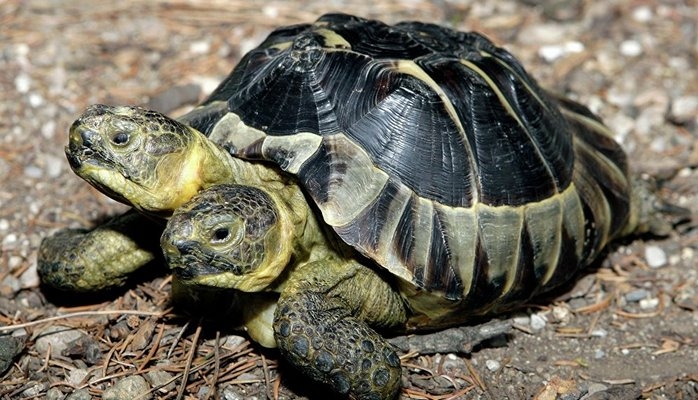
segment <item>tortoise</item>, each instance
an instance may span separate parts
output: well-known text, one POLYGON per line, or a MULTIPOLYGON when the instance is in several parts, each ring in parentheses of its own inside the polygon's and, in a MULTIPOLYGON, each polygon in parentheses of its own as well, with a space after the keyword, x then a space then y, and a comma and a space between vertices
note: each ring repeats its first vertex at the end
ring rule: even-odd
POLYGON ((122 283, 123 277, 155 257, 161 225, 156 219, 169 219, 160 244, 178 285, 188 288, 234 288, 239 295, 250 336, 264 346, 278 347, 282 356, 308 376, 356 399, 394 398, 400 387, 400 359, 381 333, 431 331, 464 324, 475 317, 500 312, 566 283, 577 271, 591 263, 611 240, 656 227, 657 197, 628 172, 627 156, 604 123, 584 106, 542 89, 513 56, 482 35, 419 22, 404 22, 393 25, 343 14, 326 14, 315 22, 275 29, 262 44, 245 55, 231 73, 201 105, 177 120, 138 107, 94 105, 71 125, 66 154, 73 171, 107 195, 137 209, 93 231, 71 231, 43 241, 39 256, 40 275, 47 285, 69 290, 92 290, 122 283))

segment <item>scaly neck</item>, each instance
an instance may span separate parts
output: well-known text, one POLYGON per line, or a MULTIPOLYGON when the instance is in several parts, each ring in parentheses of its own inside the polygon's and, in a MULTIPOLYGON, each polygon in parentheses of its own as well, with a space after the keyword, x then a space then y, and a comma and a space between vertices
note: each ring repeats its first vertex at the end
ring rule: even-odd
POLYGON ((289 179, 279 171, 262 163, 234 157, 224 149, 206 138, 203 134, 195 131, 197 135, 197 145, 202 148, 199 164, 199 171, 202 189, 219 184, 235 184, 251 186, 261 188, 277 189, 286 184, 289 179))

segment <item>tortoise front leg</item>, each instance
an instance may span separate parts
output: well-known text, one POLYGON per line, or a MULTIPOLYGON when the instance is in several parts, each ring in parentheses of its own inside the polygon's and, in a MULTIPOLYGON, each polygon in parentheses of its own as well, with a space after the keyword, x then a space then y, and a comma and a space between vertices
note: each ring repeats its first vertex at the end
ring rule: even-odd
POLYGON ((274 332, 281 355, 303 373, 315 380, 329 385, 336 391, 357 399, 391 399, 396 397, 400 388, 401 368, 399 359, 393 347, 370 326, 385 328, 405 326, 406 313, 402 297, 373 271, 353 261, 340 263, 330 260, 322 260, 302 267, 283 290, 275 313, 274 332))
POLYGON ((72 292, 93 292, 122 285, 131 273, 159 256, 159 239, 164 226, 134 211, 134 209, 114 218, 92 230, 78 229, 64 229, 43 240, 38 251, 38 272, 43 284, 60 290, 72 292))

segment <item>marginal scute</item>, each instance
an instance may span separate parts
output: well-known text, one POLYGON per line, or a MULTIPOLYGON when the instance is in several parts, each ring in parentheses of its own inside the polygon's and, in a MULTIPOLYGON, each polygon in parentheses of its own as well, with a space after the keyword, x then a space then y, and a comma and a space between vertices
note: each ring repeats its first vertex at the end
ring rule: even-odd
POLYGON ((209 139, 228 149, 231 153, 235 154, 241 149, 245 149, 249 147, 263 139, 267 136, 265 132, 246 125, 236 113, 228 113, 220 119, 209 134, 209 139))
POLYGON ((293 174, 297 174, 302 166, 312 155, 316 153, 322 141, 322 137, 316 134, 308 132, 299 132, 294 135, 288 136, 269 136, 264 140, 262 148, 262 153, 265 157, 263 158, 276 162, 283 170, 293 174), (283 151, 283 157, 279 159, 272 155, 274 151, 283 151))
POLYGON ((521 207, 517 209, 509 207, 503 207, 495 209, 488 207, 482 207, 478 212, 479 234, 483 249, 487 253, 489 261, 489 269, 486 274, 489 282, 500 282, 501 293, 507 293, 511 288, 518 263, 519 248, 521 244, 520 237, 521 225, 523 221, 523 215, 521 207))
POLYGON ((366 153, 363 149, 343 135, 325 136, 318 152, 311 157, 303 166, 299 172, 303 184, 308 190, 320 209, 326 223, 332 226, 341 226, 356 218, 367 206, 376 199, 389 178, 387 174, 375 167, 366 153))

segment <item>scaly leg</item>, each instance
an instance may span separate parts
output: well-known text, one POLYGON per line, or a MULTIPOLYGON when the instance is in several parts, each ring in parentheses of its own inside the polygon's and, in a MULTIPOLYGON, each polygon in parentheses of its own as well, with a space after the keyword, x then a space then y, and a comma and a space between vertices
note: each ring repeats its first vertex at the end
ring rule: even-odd
POLYGON ((373 271, 353 261, 322 260, 300 267, 282 291, 276 312, 274 324, 275 337, 281 354, 303 373, 317 381, 330 385, 336 391, 357 399, 391 399, 396 397, 400 388, 401 368, 399 359, 393 347, 372 328, 396 328, 404 326, 406 318, 406 310, 401 296, 373 271))
POLYGON ((132 210, 110 220, 106 223, 92 230, 76 229, 65 229, 43 240, 38 251, 38 272, 43 284, 60 290, 74 292, 93 292, 122 285, 131 273, 160 255, 159 239, 164 226, 132 210))

